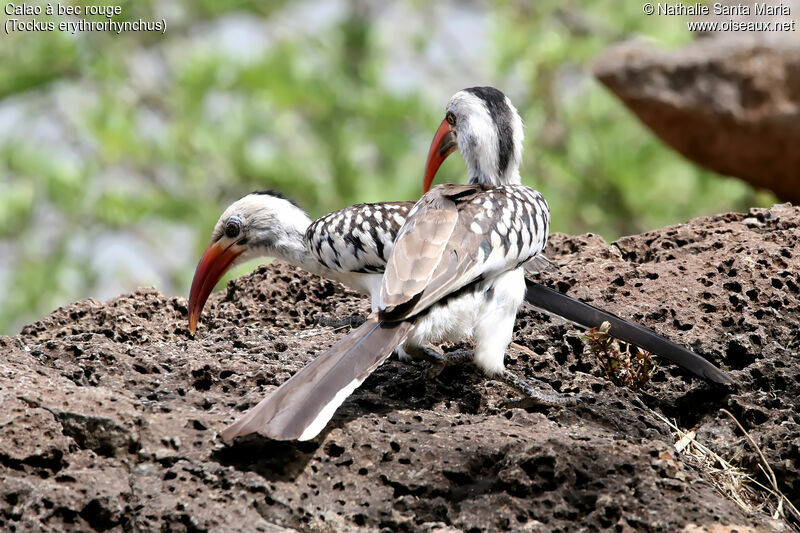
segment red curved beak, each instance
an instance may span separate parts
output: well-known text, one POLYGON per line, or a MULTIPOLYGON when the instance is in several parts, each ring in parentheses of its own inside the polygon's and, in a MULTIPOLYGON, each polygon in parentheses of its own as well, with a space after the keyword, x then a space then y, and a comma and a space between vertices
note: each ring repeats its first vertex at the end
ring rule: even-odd
POLYGON ((209 245, 198 263, 191 287, 189 301, 189 330, 193 335, 196 330, 197 322, 207 300, 217 283, 230 268, 232 264, 243 251, 233 243, 225 247, 217 242, 209 245))
POLYGON ((457 144, 455 135, 445 118, 440 125, 431 144, 425 168, 423 194, 428 192, 436 174, 443 161, 457 148, 457 144))

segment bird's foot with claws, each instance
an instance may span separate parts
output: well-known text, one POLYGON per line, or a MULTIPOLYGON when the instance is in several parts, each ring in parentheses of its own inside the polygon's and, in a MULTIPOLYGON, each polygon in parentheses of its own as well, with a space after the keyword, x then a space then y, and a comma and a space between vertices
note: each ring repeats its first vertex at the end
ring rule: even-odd
POLYGON ((526 408, 536 406, 547 406, 552 407, 573 406, 581 403, 585 400, 579 396, 571 396, 566 394, 554 392, 550 393, 541 391, 523 379, 505 369, 497 378, 521 392, 525 397, 521 399, 502 402, 499 407, 511 407, 526 408))
POLYGON ((457 350, 452 352, 444 353, 438 349, 431 346, 425 347, 397 347, 395 353, 401 361, 424 361, 430 364, 429 368, 425 371, 422 377, 424 379, 432 379, 439 375, 445 368, 473 359, 473 350, 457 350))
POLYGON ((451 352, 441 353, 431 350, 427 352, 423 358, 430 363, 430 367, 426 370, 424 375, 425 379, 432 379, 437 377, 442 371, 451 366, 454 366, 472 360, 474 356, 473 350, 466 350, 460 349, 451 352))

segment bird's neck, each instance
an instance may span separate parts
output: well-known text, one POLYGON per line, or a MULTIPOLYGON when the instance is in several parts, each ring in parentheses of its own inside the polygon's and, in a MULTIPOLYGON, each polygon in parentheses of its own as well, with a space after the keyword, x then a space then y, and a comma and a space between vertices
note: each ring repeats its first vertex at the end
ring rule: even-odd
POLYGON ((242 260, 258 257, 270 257, 287 262, 295 266, 315 274, 323 274, 321 265, 314 258, 307 246, 305 234, 312 221, 306 212, 299 209, 287 211, 278 219, 278 223, 270 222, 269 227, 263 227, 253 242, 249 253, 253 257, 246 257, 242 260))
POLYGON ((519 162, 510 161, 504 173, 500 173, 497 167, 485 163, 487 158, 478 158, 477 160, 469 161, 468 166, 469 183, 498 186, 503 185, 516 185, 521 184, 521 177, 519 171, 519 162))
POLYGON ((302 250, 290 257, 286 257, 287 261, 296 266, 313 274, 323 277, 327 277, 327 269, 318 261, 314 258, 304 244, 302 250))
POLYGON ((325 275, 324 268, 313 256, 307 246, 305 235, 306 228, 294 228, 290 229, 285 238, 277 242, 274 246, 272 252, 276 258, 281 259, 295 266, 317 275, 325 275))

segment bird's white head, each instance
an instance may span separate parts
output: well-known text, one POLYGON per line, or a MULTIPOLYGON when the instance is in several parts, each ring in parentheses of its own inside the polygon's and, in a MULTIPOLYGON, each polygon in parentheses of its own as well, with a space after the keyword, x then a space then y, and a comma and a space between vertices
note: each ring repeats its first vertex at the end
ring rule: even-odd
POLYGON ((516 109, 508 98, 500 91, 492 87, 475 87, 462 90, 455 94, 447 104, 445 117, 436 133, 429 152, 424 179, 424 192, 428 191, 438 169, 444 160, 457 148, 467 163, 470 183, 479 183, 495 185, 520 183, 519 166, 521 162, 524 134, 522 121, 516 109))
POLYGON ((212 290, 225 273, 237 264, 260 257, 274 257, 284 259, 294 263, 305 254, 304 235, 311 221, 307 214, 293 202, 281 194, 273 191, 261 191, 249 194, 229 206, 220 217, 212 233, 211 242, 198 264, 191 287, 189 303, 189 330, 194 333, 199 316, 212 290))

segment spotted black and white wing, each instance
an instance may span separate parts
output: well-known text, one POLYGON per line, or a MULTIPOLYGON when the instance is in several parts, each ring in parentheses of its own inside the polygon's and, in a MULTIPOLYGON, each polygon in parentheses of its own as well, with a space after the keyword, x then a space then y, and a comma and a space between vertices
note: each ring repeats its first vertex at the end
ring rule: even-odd
POLYGON ((424 196, 410 212, 399 234, 386 268, 381 287, 381 319, 398 320, 414 316, 433 304, 475 282, 496 276, 503 272, 516 268, 541 252, 545 246, 549 228, 549 207, 539 192, 524 186, 515 185, 495 187, 478 185, 444 185, 436 188, 424 196))
POLYGON ((383 272, 397 235, 404 223, 407 215, 414 204, 410 202, 383 202, 385 203, 357 204, 328 214, 315 221, 306 231, 306 240, 310 251, 317 261, 336 272, 375 273, 383 272))

